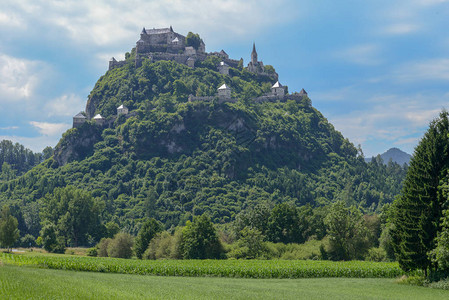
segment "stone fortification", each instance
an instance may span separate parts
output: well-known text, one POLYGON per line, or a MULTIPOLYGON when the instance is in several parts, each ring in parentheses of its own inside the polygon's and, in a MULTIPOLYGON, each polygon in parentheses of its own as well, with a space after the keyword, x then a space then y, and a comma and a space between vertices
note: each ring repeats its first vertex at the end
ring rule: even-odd
MULTIPOLYGON (((158 61, 162 60, 171 61, 186 65, 190 67, 194 67, 197 61, 203 62, 208 56, 216 56, 221 58, 222 62, 226 63, 230 67, 237 68, 239 64, 243 65, 243 59, 237 60, 229 58, 229 56, 223 49, 219 52, 213 52, 207 53, 205 50, 205 44, 201 39, 197 49, 191 46, 187 46, 186 37, 174 31, 171 25, 169 28, 147 29, 143 28, 140 35, 140 39, 136 42, 135 51, 135 63, 138 68, 141 64, 143 59, 150 59, 150 61, 158 61)), ((265 68, 262 61, 258 61, 255 46, 253 43, 253 50, 251 54, 251 60, 248 65, 247 70, 254 73, 270 77, 274 80, 278 81, 278 73, 265 73, 265 68)), ((113 57, 109 63, 109 70, 125 65, 126 61, 118 61, 113 57)))

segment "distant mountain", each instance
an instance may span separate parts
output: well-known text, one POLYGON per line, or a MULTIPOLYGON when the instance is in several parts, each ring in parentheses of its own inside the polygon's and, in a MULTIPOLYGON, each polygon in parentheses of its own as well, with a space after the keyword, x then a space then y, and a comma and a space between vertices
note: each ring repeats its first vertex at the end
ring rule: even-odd
MULTIPOLYGON (((385 164, 387 164, 390 160, 390 159, 394 162, 399 163, 397 164, 402 165, 405 163, 409 164, 410 158, 411 160, 411 155, 397 148, 391 148, 382 154, 380 156, 385 164)), ((370 162, 373 158, 366 158, 365 160, 366 162, 370 162)))

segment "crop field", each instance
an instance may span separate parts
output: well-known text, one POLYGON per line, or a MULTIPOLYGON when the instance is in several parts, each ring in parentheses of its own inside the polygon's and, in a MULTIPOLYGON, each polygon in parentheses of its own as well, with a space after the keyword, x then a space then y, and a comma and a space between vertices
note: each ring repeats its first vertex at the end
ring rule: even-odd
POLYGON ((142 276, 126 274, 118 274, 42 269, 34 267, 8 265, 4 264, 0 266, 0 299, 147 299, 335 299, 429 299, 433 300, 444 299, 449 299, 449 291, 399 284, 395 283, 395 279, 387 278, 316 278, 294 279, 261 279, 204 277, 142 276))
POLYGON ((211 277, 254 278, 310 278, 333 277, 360 278, 394 278, 403 274, 397 263, 385 263, 358 261, 341 262, 302 260, 155 260, 139 260, 70 256, 66 255, 32 254, 13 254, 3 253, 0 258, 3 263, 20 266, 25 265, 35 266, 40 268, 96 272, 130 274, 166 276, 211 277))

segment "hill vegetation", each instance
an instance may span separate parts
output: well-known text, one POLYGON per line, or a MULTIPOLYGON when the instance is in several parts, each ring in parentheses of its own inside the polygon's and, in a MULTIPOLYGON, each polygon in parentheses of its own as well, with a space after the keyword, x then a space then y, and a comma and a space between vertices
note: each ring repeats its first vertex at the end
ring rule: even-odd
MULTIPOLYGON (((347 206, 353 205, 364 214, 380 213, 384 204, 391 203, 400 190, 407 169, 395 163, 382 164, 378 159, 366 164, 361 153, 346 139, 312 106, 310 98, 287 97, 286 101, 255 103, 254 98, 270 91, 270 78, 252 73, 240 68, 231 68, 229 77, 216 72, 219 57, 211 57, 192 68, 169 61, 152 62, 144 60, 141 67, 136 68, 133 62, 133 53, 127 53, 127 65, 109 71, 99 79, 89 96, 86 110, 88 117, 98 113, 106 118, 105 128, 90 121, 65 133, 55 149, 55 154, 22 176, 0 183, 0 204, 8 204, 18 221, 21 234, 39 235, 43 228, 54 228, 63 238, 54 244, 77 245, 93 245, 102 237, 110 236, 108 229, 118 225, 121 230, 136 236, 145 218, 154 218, 162 223, 165 229, 183 225, 204 213, 208 214, 212 222, 225 227, 259 204, 265 203, 270 211, 283 202, 296 208, 308 205, 311 209, 328 207, 339 200, 347 206), (189 95, 214 96, 218 87, 224 83, 232 87, 232 97, 238 101, 221 103, 216 100, 188 102, 189 95), (130 114, 116 117, 116 108, 123 103, 130 109, 130 114), (81 224, 77 231, 73 231, 74 224, 81 224), (81 211, 76 201, 84 203, 81 211), (66 195, 79 195, 76 200, 66 195)), ((283 241, 281 237, 274 237, 272 241, 283 241)))

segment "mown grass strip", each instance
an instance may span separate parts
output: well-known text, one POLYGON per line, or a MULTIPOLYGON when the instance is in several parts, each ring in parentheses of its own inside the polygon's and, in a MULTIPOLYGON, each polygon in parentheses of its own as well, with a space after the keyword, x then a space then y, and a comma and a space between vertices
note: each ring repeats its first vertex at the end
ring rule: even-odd
POLYGON ((403 274, 397 263, 383 263, 359 261, 339 262, 326 261, 288 260, 158 260, 154 261, 146 260, 133 260, 109 258, 103 258, 81 257, 61 255, 24 255, 3 253, 1 259, 4 263, 15 265, 32 265, 42 268, 97 272, 131 274, 167 276, 185 276, 198 277, 202 276, 248 278, 309 278, 332 277, 361 278, 394 278, 403 274))

